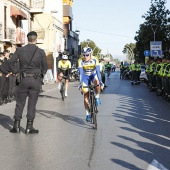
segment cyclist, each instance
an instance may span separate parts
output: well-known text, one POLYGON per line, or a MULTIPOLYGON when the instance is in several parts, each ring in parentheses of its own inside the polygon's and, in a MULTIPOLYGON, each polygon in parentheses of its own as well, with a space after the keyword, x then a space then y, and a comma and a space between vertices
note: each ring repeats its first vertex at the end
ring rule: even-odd
POLYGON ((103 89, 104 85, 102 82, 100 71, 100 67, 98 59, 93 56, 92 55, 93 50, 89 47, 84 47, 82 51, 83 57, 84 58, 80 58, 78 62, 78 66, 80 77, 80 83, 79 88, 84 94, 84 103, 86 114, 86 120, 87 122, 91 121, 91 118, 89 112, 89 95, 88 88, 83 88, 83 86, 87 86, 92 82, 96 85, 100 85, 95 88, 95 93, 96 102, 97 106, 101 105, 101 102, 99 98, 100 90, 101 89, 103 89))
POLYGON ((65 96, 68 97, 67 91, 68 93, 68 87, 69 75, 71 71, 71 62, 68 60, 68 56, 66 55, 62 55, 62 61, 61 59, 58 63, 58 76, 59 74, 58 78, 59 82, 58 87, 58 89, 61 89, 61 82, 62 78, 65 78, 66 81, 65 86, 65 90, 66 88, 65 92, 65 96), (62 77, 62 76, 66 76, 67 77, 62 77))
POLYGON ((108 62, 105 67, 106 67, 107 71, 107 77, 109 77, 111 69, 111 64, 108 62))

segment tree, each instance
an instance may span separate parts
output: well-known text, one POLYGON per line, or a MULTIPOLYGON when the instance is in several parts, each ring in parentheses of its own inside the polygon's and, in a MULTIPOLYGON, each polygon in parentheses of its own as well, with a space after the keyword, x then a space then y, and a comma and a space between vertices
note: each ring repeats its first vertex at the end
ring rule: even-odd
POLYGON ((83 41, 80 43, 82 48, 87 47, 85 46, 89 46, 91 49, 92 47, 93 53, 94 56, 99 56, 99 54, 100 54, 102 50, 95 44, 95 42, 89 39, 85 40, 87 41, 83 41))
POLYGON ((125 54, 127 54, 127 58, 130 63, 132 63, 132 60, 134 60, 134 50, 136 46, 136 44, 132 43, 128 44, 127 43, 124 47, 123 51, 121 51, 125 54))
POLYGON ((170 13, 170 11, 166 9, 165 4, 168 2, 165 0, 151 0, 151 6, 148 12, 141 17, 145 19, 145 22, 139 26, 139 30, 135 33, 137 34, 134 39, 136 40, 136 47, 134 50, 135 59, 139 59, 139 60, 144 62, 145 58, 144 53, 144 51, 150 49, 150 41, 153 41, 154 39, 154 33, 151 26, 155 24, 157 28, 155 34, 155 40, 158 41, 162 41, 162 50, 164 51, 170 46, 170 42, 169 37, 170 39, 170 34, 168 30, 168 16, 170 13))

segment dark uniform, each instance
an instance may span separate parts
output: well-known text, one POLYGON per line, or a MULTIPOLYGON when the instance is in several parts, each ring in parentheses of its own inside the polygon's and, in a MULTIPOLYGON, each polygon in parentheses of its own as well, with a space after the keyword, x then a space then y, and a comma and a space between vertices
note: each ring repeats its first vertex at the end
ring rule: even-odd
POLYGON ((4 53, 1 52, 0 55, 0 105, 4 104, 3 103, 3 91, 5 83, 5 74, 3 72, 2 66, 4 62, 4 53))
MULTIPOLYGON (((25 133, 38 133, 38 130, 33 129, 33 121, 35 117, 36 110, 36 106, 42 83, 42 79, 45 74, 46 74, 48 66, 47 65, 47 61, 46 56, 44 50, 43 50, 39 48, 34 44, 29 43, 25 46, 20 48, 14 53, 12 58, 10 60, 10 64, 12 72, 15 74, 17 73, 16 64, 16 63, 19 59, 20 74, 22 75, 22 80, 18 87, 17 92, 16 101, 16 105, 14 117, 15 120, 13 129, 9 132, 18 133, 20 132, 20 120, 22 119, 22 115, 26 100, 28 96, 27 118, 27 125, 25 133), (31 57, 32 59, 31 63, 30 64, 31 57)), ((26 36, 37 36, 36 32, 31 32, 26 36)))

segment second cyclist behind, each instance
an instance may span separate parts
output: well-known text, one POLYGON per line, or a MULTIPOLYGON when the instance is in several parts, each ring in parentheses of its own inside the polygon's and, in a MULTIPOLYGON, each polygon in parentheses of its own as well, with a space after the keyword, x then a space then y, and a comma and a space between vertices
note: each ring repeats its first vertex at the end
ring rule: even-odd
POLYGON ((95 88, 95 94, 96 102, 97 106, 101 105, 101 102, 99 97, 100 91, 100 89, 103 89, 104 85, 102 82, 100 71, 100 67, 98 59, 93 56, 92 55, 92 49, 89 47, 84 47, 82 51, 83 57, 79 59, 78 63, 78 67, 80 76, 80 83, 79 88, 84 94, 84 103, 86 114, 86 120, 87 122, 91 121, 91 117, 89 111, 89 95, 88 88, 83 88, 83 86, 88 86, 92 82, 96 85, 100 85, 95 88))
POLYGON ((68 97, 68 92, 67 94, 68 90, 68 87, 69 75, 71 72, 71 63, 68 59, 68 56, 67 55, 63 55, 62 58, 58 63, 58 81, 59 79, 58 89, 61 89, 61 82, 62 78, 65 78, 66 82, 65 80, 66 83, 65 84, 65 96, 68 97), (63 77, 64 76, 66 77, 63 77))

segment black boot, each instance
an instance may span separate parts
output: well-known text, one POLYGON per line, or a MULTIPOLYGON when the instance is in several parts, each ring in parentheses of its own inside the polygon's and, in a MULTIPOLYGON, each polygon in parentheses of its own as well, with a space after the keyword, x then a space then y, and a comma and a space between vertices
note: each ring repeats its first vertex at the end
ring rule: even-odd
POLYGON ((14 126, 13 127, 10 131, 12 133, 20 133, 20 120, 15 120, 14 122, 14 126))
POLYGON ((33 128, 33 120, 27 120, 27 124, 25 132, 25 134, 32 134, 39 133, 39 131, 33 128))

